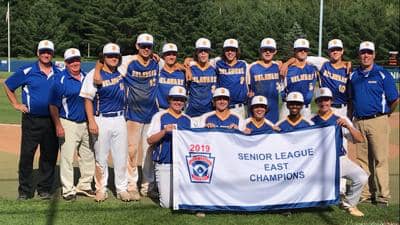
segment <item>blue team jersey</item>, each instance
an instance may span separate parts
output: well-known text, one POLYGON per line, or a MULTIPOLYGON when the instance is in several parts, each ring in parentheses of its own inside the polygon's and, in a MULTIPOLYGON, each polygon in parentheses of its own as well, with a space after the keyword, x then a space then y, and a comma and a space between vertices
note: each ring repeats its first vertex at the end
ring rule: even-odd
POLYGON ((287 75, 285 81, 285 86, 283 99, 285 99, 288 93, 295 91, 302 93, 304 100, 304 105, 308 105, 311 103, 316 82, 318 73, 316 68, 311 65, 307 64, 302 68, 295 66, 289 66, 287 75))
POLYGON ((313 125, 314 124, 310 121, 306 120, 301 116, 297 121, 293 122, 288 119, 288 117, 280 121, 275 125, 280 128, 282 132, 288 132, 297 130, 309 127, 313 125))
POLYGON ((364 72, 361 67, 355 70, 350 76, 350 95, 352 99, 354 111, 354 117, 360 117, 371 116, 376 114, 381 113, 385 114, 390 112, 390 104, 397 99, 399 95, 393 78, 389 72, 382 67, 374 64, 372 69, 368 72, 364 72))
POLYGON ((152 117, 158 110, 156 99, 157 99, 157 87, 159 66, 157 61, 152 58, 146 67, 138 60, 134 60, 130 62, 127 68, 127 72, 124 78, 125 85, 126 89, 127 99, 127 107, 126 118, 129 120, 138 122, 143 123, 149 123, 152 117))
POLYGON ((217 78, 217 87, 223 87, 229 90, 230 94, 230 104, 231 106, 242 103, 242 104, 246 103, 247 98, 247 94, 246 73, 247 68, 246 62, 241 60, 237 61, 234 65, 230 65, 223 60, 218 60, 216 64, 217 78))
POLYGON ((186 88, 185 85, 186 84, 185 79, 185 75, 183 71, 179 70, 171 71, 167 71, 164 67, 160 72, 160 73, 158 81, 158 88, 157 99, 159 107, 159 108, 166 109, 169 107, 168 99, 168 95, 170 90, 173 86, 181 86, 186 88))
MULTIPOLYGON (((170 124, 174 124, 176 127, 176 129, 186 129, 190 128, 190 117, 184 114, 179 114, 179 115, 168 109, 156 113, 152 119, 147 136, 149 137, 152 135, 157 133, 163 129, 166 125, 170 124)), ((165 163, 169 164, 172 163, 172 133, 166 133, 164 137, 156 144, 155 149, 152 154, 153 161, 160 163, 165 163)))
POLYGON ((5 83, 10 90, 14 91, 20 87, 22 87, 22 91, 21 95, 22 103, 26 105, 28 109, 30 115, 37 116, 49 116, 49 102, 50 88, 54 78, 54 75, 60 72, 58 68, 52 64, 52 73, 48 76, 40 70, 39 63, 38 61, 28 66, 24 66, 19 69, 6 80, 5 83))
POLYGON ((255 96, 260 95, 267 97, 269 112, 264 116, 269 120, 276 124, 279 118, 279 95, 281 90, 280 85, 281 81, 279 75, 279 66, 274 63, 270 66, 266 67, 263 62, 257 61, 250 66, 250 88, 255 94, 255 96))
MULTIPOLYGON (((318 115, 318 114, 312 117, 311 120, 316 125, 329 126, 333 125, 337 125, 337 120, 341 118, 342 117, 338 116, 332 112, 327 115, 322 117, 323 116, 318 115)), ((339 156, 345 155, 347 153, 342 144, 341 151, 339 152, 339 156)), ((340 129, 340 137, 343 137, 343 129, 340 129)))
POLYGON ((206 124, 211 123, 215 124, 216 128, 229 128, 229 125, 234 124, 238 125, 240 128, 240 124, 241 122, 240 117, 236 114, 232 112, 231 112, 224 118, 218 115, 217 115, 215 111, 204 114, 202 117, 201 126, 203 126, 203 128, 206 124))
POLYGON ((348 102, 348 92, 347 88, 348 78, 349 77, 347 73, 346 72, 346 67, 342 67, 337 69, 333 67, 331 63, 329 62, 325 62, 322 66, 320 72, 320 86, 322 87, 326 87, 330 89, 334 97, 333 100, 333 104, 347 104, 348 102))
POLYGON ((59 116, 62 118, 77 122, 82 122, 86 121, 86 116, 84 106, 84 97, 79 96, 82 85, 83 80, 86 74, 83 72, 81 72, 81 80, 78 80, 71 76, 67 69, 66 69, 59 73, 54 76, 54 81, 51 87, 49 102, 52 105, 56 106, 59 110, 59 116))
POLYGON ((210 65, 204 69, 201 69, 197 64, 190 66, 192 76, 192 80, 189 87, 189 93, 188 106, 186 110, 186 114, 192 117, 196 117, 213 110, 213 106, 212 101, 213 90, 215 90, 217 78, 216 80, 216 73, 215 68, 210 65))
POLYGON ((114 73, 109 73, 101 69, 100 74, 103 81, 101 86, 97 87, 97 91, 94 99, 93 100, 94 114, 99 115, 104 113, 117 112, 121 111, 125 109, 125 105, 124 84, 122 76, 118 71, 112 72, 114 73))
POLYGON ((245 122, 245 128, 249 128, 251 130, 251 134, 260 133, 270 132, 274 131, 273 126, 274 126, 272 122, 267 119, 262 120, 261 123, 250 117, 251 118, 247 118, 245 122))

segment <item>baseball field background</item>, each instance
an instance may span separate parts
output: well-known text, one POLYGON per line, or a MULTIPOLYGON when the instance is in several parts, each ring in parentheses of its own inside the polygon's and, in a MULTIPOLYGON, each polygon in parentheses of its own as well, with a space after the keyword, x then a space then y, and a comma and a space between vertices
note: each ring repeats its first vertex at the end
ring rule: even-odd
MULTIPOLYGON (((3 90, 0 90, 0 225, 35 224, 66 224, 70 225, 75 224, 83 225, 90 224, 100 225, 105 224, 109 225, 134 224, 294 224, 298 225, 307 224, 315 224, 344 225, 348 224, 365 225, 384 225, 399 224, 400 219, 399 208, 399 110, 391 116, 388 124, 391 128, 390 143, 390 183, 392 198, 388 208, 382 208, 369 204, 360 204, 358 208, 365 213, 365 218, 354 218, 337 207, 332 207, 320 209, 307 209, 294 212, 291 216, 287 217, 277 213, 208 213, 205 218, 197 218, 193 212, 179 212, 160 208, 157 202, 148 198, 144 198, 138 202, 124 203, 116 199, 113 194, 107 201, 98 204, 92 199, 80 196, 75 202, 67 202, 62 200, 59 189, 60 185, 58 177, 57 181, 54 198, 48 201, 44 201, 37 198, 25 201, 16 201, 18 181, 17 171, 20 143, 20 114, 10 106, 3 90)), ((10 74, 6 73, 0 73, 0 84, 2 87, 4 79, 10 74)), ((38 155, 36 153, 35 166, 37 170, 38 155)), ((354 150, 350 149, 350 157, 354 157, 354 150)), ((111 175, 109 182, 113 183, 111 175)))

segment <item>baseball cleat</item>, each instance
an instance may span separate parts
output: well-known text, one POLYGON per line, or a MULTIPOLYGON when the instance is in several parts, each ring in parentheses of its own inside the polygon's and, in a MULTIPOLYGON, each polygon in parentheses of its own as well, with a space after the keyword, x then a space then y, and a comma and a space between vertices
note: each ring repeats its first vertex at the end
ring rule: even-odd
POLYGON ((346 209, 349 214, 356 217, 363 217, 364 215, 358 208, 354 206, 355 207, 350 207, 346 209))
POLYGON ((128 192, 130 196, 131 200, 135 201, 139 201, 141 199, 140 195, 138 191, 134 190, 135 191, 130 191, 128 192))
POLYGON ((90 189, 85 190, 77 188, 75 190, 78 195, 84 195, 88 197, 92 197, 92 198, 96 196, 96 192, 90 189))
POLYGON ((108 197, 108 196, 107 192, 103 192, 100 191, 96 192, 95 199, 96 202, 101 202, 105 201, 108 197))
POLYGON ((131 195, 126 191, 122 191, 124 192, 121 192, 117 194, 117 198, 121 200, 122 201, 127 202, 131 201, 131 195))

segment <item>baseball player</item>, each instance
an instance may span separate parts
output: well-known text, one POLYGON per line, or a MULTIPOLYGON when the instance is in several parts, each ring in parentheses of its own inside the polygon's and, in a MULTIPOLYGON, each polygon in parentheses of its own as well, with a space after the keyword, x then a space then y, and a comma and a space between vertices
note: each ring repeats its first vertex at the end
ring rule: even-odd
POLYGON ((281 80, 279 74, 279 69, 281 62, 277 62, 273 61, 273 57, 277 52, 276 48, 277 48, 275 40, 271 38, 266 38, 261 41, 259 53, 260 53, 260 60, 253 63, 249 66, 250 84, 250 96, 259 95, 266 97, 269 105, 268 106, 269 110, 266 116, 267 119, 274 123, 278 122, 279 116, 279 95, 281 91, 281 80))
MULTIPOLYGON (((214 67, 210 65, 209 60, 209 53, 211 49, 211 43, 208 39, 204 38, 199 38, 196 42, 195 46, 196 48, 195 52, 194 63, 190 65, 186 72, 187 81, 189 82, 189 96, 188 105, 186 111, 187 115, 194 117, 198 117, 205 113, 209 112, 213 110, 212 99, 212 95, 216 87, 217 78, 216 75, 216 71, 214 67)), ((195 124, 199 118, 193 118, 195 124)))
POLYGON ((242 119, 246 118, 247 112, 246 106, 248 90, 246 78, 247 68, 247 63, 243 60, 239 60, 240 55, 240 51, 238 41, 235 39, 226 39, 223 44, 223 50, 222 59, 216 60, 215 67, 216 65, 217 81, 217 87, 223 87, 229 90, 230 96, 230 102, 229 107, 232 112, 236 112, 242 119))
POLYGON ((50 102, 50 113, 56 128, 56 133, 61 146, 60 157, 60 175, 62 187, 62 196, 66 201, 75 200, 77 194, 82 194, 93 198, 95 194, 91 187, 91 183, 93 179, 95 168, 94 154, 89 145, 89 136, 87 128, 86 117, 84 106, 84 99, 79 96, 82 84, 86 74, 81 69, 81 58, 80 51, 75 48, 70 48, 65 51, 64 56, 64 61, 66 65, 66 69, 60 73, 56 74, 54 81, 51 87, 49 102, 50 102), (74 181, 73 164, 75 149, 78 149, 78 159, 81 177, 79 179, 78 184, 74 187, 74 181))
POLYGON ((286 100, 286 107, 288 108, 289 114, 286 118, 280 121, 276 124, 280 131, 286 132, 293 131, 304 128, 314 125, 313 122, 306 119, 301 115, 301 111, 304 105, 304 100, 303 95, 299 92, 291 92, 287 95, 286 100))
POLYGON ((230 111, 229 106, 230 97, 230 93, 228 89, 220 87, 216 89, 213 95, 213 103, 215 106, 215 111, 210 112, 202 115, 200 120, 199 127, 214 128, 222 128, 235 129, 239 129, 239 127, 243 127, 243 120, 239 114, 230 111))
POLYGON ((85 108, 89 125, 89 132, 93 135, 96 164, 95 176, 96 186, 96 194, 95 199, 98 203, 107 199, 108 166, 107 161, 110 151, 112 155, 115 178, 115 184, 118 198, 123 201, 130 201, 131 197, 128 192, 127 159, 128 152, 127 131, 127 127, 124 115, 125 99, 123 77, 117 69, 121 59, 120 50, 119 46, 113 43, 107 43, 103 49, 103 56, 101 60, 105 62, 100 74, 102 82, 100 85, 94 85, 94 70, 89 73, 84 81, 80 94, 81 97, 85 98, 85 108))
POLYGON ((317 68, 307 63, 306 61, 309 49, 309 44, 308 40, 304 39, 297 39, 294 43, 294 54, 296 62, 289 66, 287 74, 284 80, 283 85, 284 85, 282 94, 283 102, 281 111, 280 118, 284 118, 288 113, 288 109, 286 106, 286 96, 291 92, 297 91, 301 93, 304 99, 304 105, 301 114, 308 119, 311 115, 311 103, 313 96, 314 89, 316 84, 318 73, 317 68))
POLYGON ((43 40, 38 43, 37 53, 38 61, 30 65, 24 66, 11 75, 4 83, 4 88, 11 105, 18 111, 22 112, 21 133, 21 148, 18 173, 19 177, 18 200, 26 200, 34 196, 34 189, 32 179, 33 163, 34 155, 39 144, 40 146, 39 171, 40 178, 37 188, 38 195, 42 199, 51 199, 50 191, 54 182, 54 175, 58 152, 58 141, 54 125, 51 119, 48 106, 49 102, 50 87, 55 74, 59 72, 58 68, 51 62, 54 54, 54 44, 48 40, 43 40), (22 87, 21 104, 17 99, 15 90, 22 87))
POLYGON ((254 134, 267 132, 271 132, 277 130, 277 129, 272 122, 265 118, 265 115, 268 111, 268 101, 266 97, 259 95, 253 97, 251 103, 250 112, 251 110, 251 117, 247 118, 244 123, 245 125, 242 129, 243 133, 248 134, 254 134))
POLYGON ((160 109, 165 109, 169 108, 168 95, 170 90, 173 86, 177 86, 186 87, 186 81, 185 74, 180 65, 177 61, 177 55, 178 49, 176 45, 172 43, 168 43, 163 46, 162 51, 162 57, 164 64, 160 71, 158 82, 158 87, 157 98, 158 104, 160 109))
MULTIPOLYGON (((364 142, 364 139, 360 131, 355 128, 349 119, 345 116, 341 116, 334 113, 331 107, 333 100, 333 95, 329 88, 324 87, 317 90, 315 101, 318 105, 318 114, 313 116, 311 119, 317 125, 338 125, 342 126, 342 136, 353 142, 364 142)), ((360 167, 349 159, 346 155, 345 145, 343 145, 340 153, 339 154, 341 177, 351 180, 352 182, 350 189, 344 197, 342 203, 342 207, 347 210, 348 213, 354 216, 361 217, 365 215, 356 207, 360 197, 363 187, 367 182, 368 176, 360 167)))
POLYGON ((182 112, 186 99, 186 91, 184 87, 179 86, 175 86, 170 89, 168 96, 169 105, 168 109, 160 111, 153 116, 147 135, 148 136, 147 140, 149 144, 154 146, 152 157, 155 163, 155 168, 156 180, 159 192, 159 198, 161 207, 166 208, 172 207, 172 152, 172 130, 175 129, 190 128, 190 118, 182 112))

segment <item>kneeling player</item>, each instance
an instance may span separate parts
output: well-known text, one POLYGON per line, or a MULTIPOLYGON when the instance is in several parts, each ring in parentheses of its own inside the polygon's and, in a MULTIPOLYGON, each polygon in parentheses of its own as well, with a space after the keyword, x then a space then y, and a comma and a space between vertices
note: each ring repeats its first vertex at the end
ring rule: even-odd
MULTIPOLYGON (((319 107, 318 114, 312 117, 312 121, 316 124, 323 125, 333 125, 337 124, 343 127, 342 130, 342 136, 354 142, 364 142, 364 139, 360 131, 357 130, 353 125, 350 120, 345 117, 336 115, 332 110, 331 106, 333 98, 331 90, 328 88, 321 88, 317 91, 315 100, 319 107)), ((340 170, 342 178, 350 179, 352 183, 350 187, 349 194, 345 195, 342 205, 351 215, 360 217, 365 216, 356 206, 359 201, 362 190, 368 179, 368 175, 357 165, 346 156, 346 152, 345 145, 342 145, 342 151, 339 153, 340 157, 340 170)))
POLYGON ((251 102, 251 117, 247 118, 245 121, 245 126, 242 131, 246 134, 250 134, 268 132, 272 131, 277 129, 272 122, 265 118, 265 114, 269 111, 267 98, 259 95, 260 96, 254 96, 251 102))
POLYGON ((172 207, 172 163, 172 130, 175 129, 190 128, 190 118, 182 112, 186 99, 186 89, 180 86, 175 86, 170 89, 168 97, 169 105, 168 109, 158 112, 153 117, 147 135, 147 142, 155 147, 152 156, 153 161, 155 161, 155 170, 156 180, 159 192, 160 205, 164 208, 172 207))

